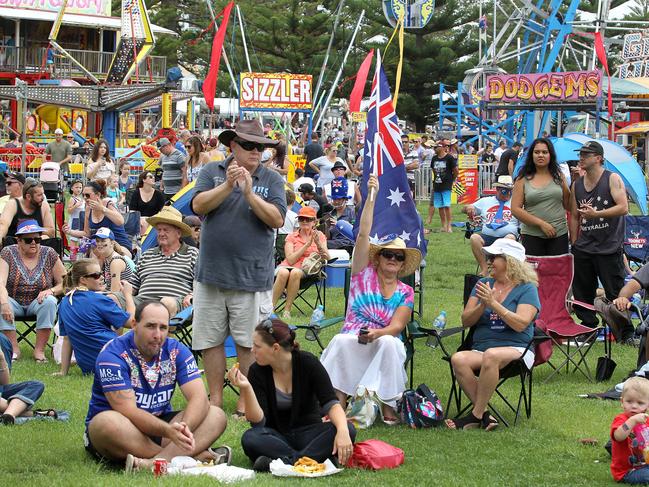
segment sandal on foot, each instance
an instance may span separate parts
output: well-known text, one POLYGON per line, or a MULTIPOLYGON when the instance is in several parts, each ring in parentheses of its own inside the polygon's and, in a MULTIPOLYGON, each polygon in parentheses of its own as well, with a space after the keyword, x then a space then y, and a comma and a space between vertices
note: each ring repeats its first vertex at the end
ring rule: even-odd
POLYGON ((39 364, 46 364, 48 363, 48 359, 46 357, 38 358, 34 357, 35 362, 39 364))
POLYGON ((125 474, 129 474, 134 472, 137 469, 135 465, 136 461, 136 459, 132 454, 128 454, 126 458, 125 465, 125 474))
POLYGON ((446 425, 451 429, 464 430, 473 429, 481 427, 482 423, 481 419, 474 416, 473 413, 470 413, 465 416, 447 420, 446 425))
POLYGON ((489 411, 485 411, 483 414, 481 421, 481 428, 487 431, 491 431, 498 427, 499 423, 495 418, 490 415, 489 411))
POLYGON ((388 426, 394 426, 399 424, 400 422, 399 418, 386 416, 383 419, 383 423, 387 425, 388 426))
POLYGON ((208 448, 207 451, 212 455, 213 459, 215 465, 223 464, 230 465, 232 458, 232 450, 228 445, 223 445, 216 448, 208 448))
POLYGON ((17 353, 14 352, 12 355, 12 362, 18 361, 21 357, 21 354, 17 353))
POLYGON ((49 418, 58 419, 58 412, 54 409, 39 409, 37 410, 32 410, 33 416, 36 417, 44 417, 49 418))
POLYGON ((143 468, 143 463, 147 463, 144 459, 137 457, 131 454, 128 454, 125 461, 125 471, 124 469, 125 474, 129 474, 137 472, 143 468))
POLYGON ((237 410, 232 414, 232 418, 236 420, 245 420, 246 418, 245 412, 237 410))

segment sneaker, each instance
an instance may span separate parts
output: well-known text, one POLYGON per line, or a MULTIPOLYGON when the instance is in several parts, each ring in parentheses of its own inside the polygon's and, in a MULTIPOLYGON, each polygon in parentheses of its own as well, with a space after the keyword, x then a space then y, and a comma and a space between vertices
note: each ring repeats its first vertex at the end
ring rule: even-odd
POLYGON ((634 347, 635 348, 639 348, 640 344, 640 339, 632 336, 627 338, 620 341, 620 344, 624 346, 634 347))
POLYGON ((253 465, 253 470, 256 472, 269 472, 270 470, 270 464, 273 460, 269 457, 265 456, 259 456, 255 461, 253 465))
POLYGON ((213 456, 215 466, 216 465, 223 464, 230 465, 232 458, 232 449, 228 446, 224 445, 216 448, 208 448, 208 452, 213 456))

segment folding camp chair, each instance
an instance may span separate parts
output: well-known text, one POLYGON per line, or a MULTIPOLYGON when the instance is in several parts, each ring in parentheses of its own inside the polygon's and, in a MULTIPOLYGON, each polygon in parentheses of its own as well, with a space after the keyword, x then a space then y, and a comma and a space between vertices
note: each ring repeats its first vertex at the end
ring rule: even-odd
MULTIPOLYGON (((574 272, 572 253, 564 255, 542 257, 528 256, 527 260, 536 270, 539 281, 538 291, 541 304, 541 308, 538 318, 547 323, 547 332, 563 359, 562 363, 557 366, 547 362, 555 370, 546 378, 546 382, 565 366, 566 372, 570 372, 570 364, 574 367, 572 372, 580 371, 589 381, 593 380, 586 358, 597 339, 599 332, 603 330, 603 326, 592 328, 577 324, 571 316, 568 310, 568 303, 595 311, 591 304, 567 300, 571 286, 574 272)), ((609 334, 605 334, 605 354, 607 358, 611 359, 611 346, 609 334)))
MULTIPOLYGON (((14 322, 16 326, 17 341, 19 343, 24 341, 26 343, 33 349, 35 348, 35 344, 31 340, 30 336, 32 333, 36 333, 36 322, 37 318, 36 315, 30 315, 22 317, 16 318, 15 317, 14 322)), ((58 321, 58 315, 54 320, 55 325, 58 321)), ((52 348, 52 344, 48 342, 47 344, 50 349, 52 348)))
MULTIPOLYGON (((416 319, 417 314, 423 312, 423 297, 415 301, 419 303, 419 310, 414 309, 411 319, 402 332, 401 336, 406 352, 406 359, 403 366, 409 370, 409 383, 411 388, 413 384, 414 368, 415 340, 424 336, 419 330, 419 323, 416 319)), ((309 341, 316 341, 322 351, 325 347, 320 337, 320 332, 325 329, 335 325, 341 324, 344 320, 346 316, 338 316, 321 321, 319 325, 306 324, 304 325, 293 325, 292 328, 305 330, 305 339, 309 341)), ((351 273, 351 268, 346 269, 344 292, 345 298, 345 311, 347 310, 351 273)), ((399 279, 412 287, 415 283, 415 274, 399 279)), ((420 268, 420 275, 422 279, 419 285, 421 289, 419 295, 420 297, 424 286, 420 284, 423 280, 423 268, 420 268)))
MULTIPOLYGON (((192 349, 192 334, 193 312, 193 306, 189 306, 178 313, 170 319, 171 334, 172 332, 179 341, 189 348, 197 361, 201 355, 200 351, 196 351, 192 349)), ((224 342, 225 354, 226 358, 233 358, 237 356, 235 343, 232 337, 228 336, 224 342)), ((224 379, 224 388, 228 387, 239 395, 238 389, 234 388, 226 376, 224 379)))
POLYGON ((627 215, 625 218, 625 224, 626 228, 624 242, 623 246, 624 252, 631 265, 632 262, 639 266, 644 265, 649 259, 649 216, 635 216, 627 215))
MULTIPOLYGON (((292 305, 301 313, 306 315, 308 310, 312 310, 321 304, 326 309, 326 275, 323 271, 315 275, 305 277, 301 279, 298 293, 292 305), (315 296, 310 297, 311 289, 315 292, 315 296), (300 306, 304 308, 303 310, 300 306)), ((285 306, 285 298, 282 298, 276 306, 274 311, 277 313, 281 312, 285 306)))
MULTIPOLYGON (((540 347, 544 344, 551 346, 545 330, 546 326, 542 320, 537 320, 534 330, 534 336, 519 359, 514 360, 500 370, 499 381, 488 407, 502 424, 509 426, 508 422, 493 401, 495 396, 500 398, 504 406, 514 413, 514 426, 520 416, 523 405, 527 419, 531 418, 532 408, 532 380, 534 367, 543 363, 547 360, 549 353, 540 353, 540 347), (503 384, 509 380, 518 377, 520 385, 515 407, 512 400, 508 399, 502 388, 503 384), (522 358, 528 350, 535 350, 535 363, 529 369, 522 358)), ((441 332, 435 329, 420 328, 418 329, 429 336, 436 342, 443 354, 442 359, 448 362, 451 376, 451 387, 446 408, 447 414, 453 404, 458 416, 462 416, 473 406, 470 402, 462 407, 462 391, 457 381, 451 362, 451 356, 444 344, 444 338, 466 331, 463 327, 446 329, 441 332)), ((464 337, 458 351, 472 350, 474 328, 470 328, 464 337)))
MULTIPOLYGON (((505 406, 515 414, 514 423, 515 425, 520 415, 522 405, 524 406, 526 415, 529 420, 532 410, 532 369, 528 369, 522 358, 511 362, 500 371, 500 379, 496 388, 495 395, 501 399, 505 406), (504 394, 500 387, 508 380, 517 376, 520 380, 520 387, 516 407, 504 394)), ((450 410, 451 404, 454 404, 458 416, 462 416, 470 407, 470 403, 462 408, 462 391, 457 382, 450 360, 451 356, 445 344, 445 338, 462 333, 461 344, 457 351, 470 350, 474 328, 467 329, 463 327, 447 328, 441 331, 434 328, 430 329, 419 327, 419 332, 428 336, 427 345, 432 348, 439 348, 442 353, 442 357, 449 365, 451 377, 451 387, 446 407, 447 414, 450 410)), ((551 345, 545 332, 546 326, 543 321, 537 320, 534 330, 534 335, 526 350, 531 348, 535 349, 535 362, 533 367, 545 363, 551 354, 551 345), (541 346, 546 348, 539 354, 541 346)), ((480 276, 473 274, 464 274, 463 304, 465 307, 476 283, 480 280, 480 276)), ((490 402, 488 406, 501 423, 509 427, 509 424, 497 408, 490 402)))

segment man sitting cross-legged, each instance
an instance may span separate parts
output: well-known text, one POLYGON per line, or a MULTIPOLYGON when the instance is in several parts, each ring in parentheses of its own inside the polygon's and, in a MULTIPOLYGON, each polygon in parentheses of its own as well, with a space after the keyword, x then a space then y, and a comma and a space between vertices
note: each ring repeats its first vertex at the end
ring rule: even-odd
POLYGON ((147 301, 137 306, 132 333, 128 333, 109 342, 98 356, 84 438, 87 451, 98 459, 115 463, 125 460, 127 471, 151 467, 155 458, 171 459, 179 455, 191 456, 202 461, 214 460, 214 464, 230 462, 231 448, 223 446, 213 450, 209 447, 224 431, 227 421, 222 409, 210 405, 196 362, 189 349, 174 339, 168 338, 169 316, 167 308, 159 302, 147 301), (177 383, 188 404, 184 411, 172 411, 171 400, 177 383))

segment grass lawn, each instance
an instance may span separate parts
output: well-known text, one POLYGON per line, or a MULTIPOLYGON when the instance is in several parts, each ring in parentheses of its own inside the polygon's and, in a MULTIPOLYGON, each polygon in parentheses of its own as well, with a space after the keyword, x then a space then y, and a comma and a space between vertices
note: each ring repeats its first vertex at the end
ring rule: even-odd
MULTIPOLYGON (((582 375, 562 375, 542 384, 551 370, 546 364, 535 370, 533 412, 531 420, 523 418, 518 425, 509 429, 502 427, 493 432, 475 431, 460 432, 443 429, 410 430, 403 426, 391 427, 380 425, 359 432, 358 440, 379 438, 403 449, 406 457, 404 466, 394 470, 371 472, 348 469, 333 477, 309 481, 314 484, 356 485, 363 482, 374 482, 378 485, 439 485, 448 486, 535 485, 614 485, 609 470, 609 458, 602 446, 606 442, 610 423, 620 409, 617 402, 580 399, 577 394, 604 390, 619 381, 634 367, 637 350, 614 345, 613 354, 618 366, 611 380, 603 384, 590 384, 582 375), (600 441, 598 446, 581 446, 579 439, 592 436, 600 441)), ((83 449, 82 436, 92 379, 82 376, 77 367, 65 378, 51 376, 58 368, 56 364, 36 365, 30 358, 30 351, 23 346, 23 359, 15 364, 12 381, 39 379, 47 385, 38 406, 69 410, 72 418, 68 423, 33 422, 20 426, 2 428, 0 436, 0 485, 58 486, 79 485, 107 486, 122 485, 214 485, 211 478, 165 478, 158 481, 145 472, 131 478, 102 467, 89 458, 83 449)), ((475 271, 475 264, 463 232, 457 229, 453 234, 430 233, 425 277, 425 321, 428 326, 441 309, 448 311, 449 327, 458 325, 461 310, 463 274, 475 271)), ((447 364, 441 360, 441 351, 428 348, 420 340, 415 357, 415 385, 424 382, 437 392, 445 404, 450 383, 447 364)), ((234 465, 246 467, 250 465, 240 446, 240 437, 249 425, 232 420, 220 441, 234 447, 234 465)), ((341 289, 327 291, 327 318, 342 314, 343 300, 341 289)), ((281 480, 264 473, 253 482, 258 485, 276 485, 298 482, 281 480)), ((235 395, 228 390, 225 394, 225 412, 234 412, 235 395)), ((603 351, 600 343, 591 351, 589 364, 593 370, 597 359, 603 351)), ((314 343, 305 341, 300 331, 302 348, 316 353, 314 343)), ((183 408, 183 399, 178 391, 174 401, 177 408, 183 408)), ((456 221, 464 220, 456 206, 453 210, 456 221)), ((331 329, 322 335, 328 341, 335 331, 331 329)), ((294 318, 294 323, 307 321, 308 317, 294 318)), ((437 214, 434 227, 440 227, 437 214)))

